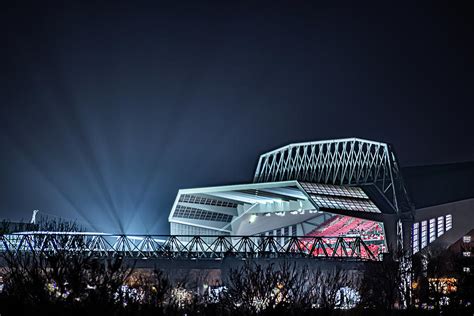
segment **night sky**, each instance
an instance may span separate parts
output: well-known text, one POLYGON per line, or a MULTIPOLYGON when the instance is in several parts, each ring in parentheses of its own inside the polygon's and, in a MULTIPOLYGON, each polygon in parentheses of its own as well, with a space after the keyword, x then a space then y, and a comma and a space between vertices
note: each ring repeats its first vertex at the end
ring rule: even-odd
POLYGON ((474 13, 469 7, 424 6, 386 7, 360 4, 348 6, 336 1, 288 1, 270 5, 208 3, 196 1, 177 7, 174 1, 134 7, 135 1, 88 5, 64 1, 68 6, 39 1, 34 6, 22 1, 12 1, 0 12, 0 218, 28 220, 33 209, 83 223, 98 231, 136 233, 169 233, 167 218, 178 189, 192 187, 251 182, 259 155, 287 143, 345 137, 359 137, 393 143, 403 166, 410 166, 474 160, 473 123, 472 108, 474 104, 474 13))

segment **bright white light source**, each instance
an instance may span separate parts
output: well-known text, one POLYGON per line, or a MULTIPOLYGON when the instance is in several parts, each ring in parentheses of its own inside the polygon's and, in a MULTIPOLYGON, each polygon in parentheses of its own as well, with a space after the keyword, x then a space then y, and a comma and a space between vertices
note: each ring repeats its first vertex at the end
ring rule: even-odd
POLYGON ((249 222, 251 223, 255 222, 255 221, 257 217, 257 215, 253 214, 251 216, 250 214, 249 222))

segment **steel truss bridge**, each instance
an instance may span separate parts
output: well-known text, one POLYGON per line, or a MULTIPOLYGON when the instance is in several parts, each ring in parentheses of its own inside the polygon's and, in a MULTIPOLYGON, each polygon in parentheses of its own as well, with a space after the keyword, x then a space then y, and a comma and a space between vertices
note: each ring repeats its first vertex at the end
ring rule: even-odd
POLYGON ((0 255, 30 253, 49 255, 57 253, 78 254, 97 257, 120 257, 134 259, 149 259, 153 258, 164 259, 212 259, 219 260, 227 257, 248 258, 283 258, 346 259, 360 261, 372 261, 379 260, 366 243, 359 237, 318 237, 296 236, 194 236, 160 235, 119 235, 99 233, 75 232, 30 232, 24 233, 0 234, 0 255))

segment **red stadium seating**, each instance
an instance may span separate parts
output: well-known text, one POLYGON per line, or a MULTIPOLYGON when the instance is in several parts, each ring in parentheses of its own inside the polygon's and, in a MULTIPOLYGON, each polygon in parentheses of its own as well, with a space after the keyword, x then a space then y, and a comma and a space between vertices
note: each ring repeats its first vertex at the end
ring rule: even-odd
MULTIPOLYGON (((381 246, 373 243, 383 243, 384 237, 383 230, 380 224, 373 221, 341 215, 335 215, 324 222, 317 228, 305 235, 309 237, 327 237, 350 236, 360 236, 365 242, 369 242, 368 247, 374 256, 378 256, 382 248, 381 246)), ((326 250, 329 256, 333 256, 334 249, 333 249, 336 238, 324 238, 323 242, 327 245, 326 250)), ((315 249, 312 255, 323 256, 325 252, 321 249, 315 249)), ((362 256, 368 258, 370 254, 362 246, 361 251, 362 256)), ((336 256, 344 256, 345 254, 340 247, 337 251, 336 256)), ((306 244, 307 249, 311 249, 312 245, 306 244)), ((347 249, 349 257, 351 254, 349 249, 347 249)))

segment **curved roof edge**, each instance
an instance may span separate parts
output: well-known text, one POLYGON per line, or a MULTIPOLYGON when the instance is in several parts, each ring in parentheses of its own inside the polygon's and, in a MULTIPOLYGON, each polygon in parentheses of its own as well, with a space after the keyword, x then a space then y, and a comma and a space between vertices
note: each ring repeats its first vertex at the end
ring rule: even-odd
POLYGON ((374 141, 361 138, 353 137, 351 138, 347 138, 333 139, 316 141, 312 141, 295 143, 291 143, 287 145, 280 147, 268 152, 261 154, 260 157, 273 154, 280 151, 293 147, 312 145, 315 145, 327 143, 335 143, 351 141, 355 141, 367 143, 384 146, 389 146, 389 144, 387 143, 374 141))

